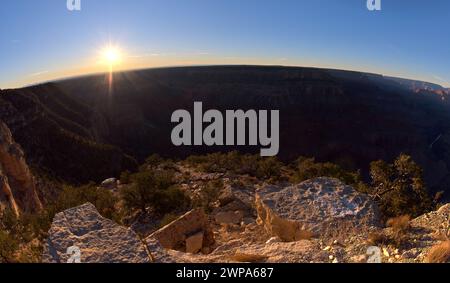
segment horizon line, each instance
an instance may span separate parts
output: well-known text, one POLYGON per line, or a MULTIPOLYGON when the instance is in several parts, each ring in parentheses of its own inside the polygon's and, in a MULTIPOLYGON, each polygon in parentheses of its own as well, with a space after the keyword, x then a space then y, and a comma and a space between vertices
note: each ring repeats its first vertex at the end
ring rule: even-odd
MULTIPOLYGON (((268 67, 291 68, 300 68, 309 69, 328 70, 349 72, 380 76, 386 78, 392 78, 401 79, 431 84, 450 90, 450 86, 445 86, 439 83, 426 80, 387 74, 349 69, 341 69, 334 67, 322 67, 310 66, 290 65, 268 64, 192 64, 188 65, 179 65, 157 66, 153 67, 131 68, 120 69, 111 73, 122 73, 150 70, 167 69, 178 68, 201 67, 268 67)), ((88 72, 84 74, 63 76, 52 79, 37 82, 15 87, 6 87, 4 88, 0 87, 0 90, 14 90, 39 86, 42 85, 76 79, 106 75, 111 74, 107 71, 102 72, 88 72)))

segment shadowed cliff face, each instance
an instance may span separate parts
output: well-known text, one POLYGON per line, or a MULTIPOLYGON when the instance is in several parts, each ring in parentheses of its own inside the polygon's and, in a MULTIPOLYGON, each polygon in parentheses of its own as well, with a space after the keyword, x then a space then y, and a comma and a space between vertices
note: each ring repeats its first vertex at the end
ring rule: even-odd
POLYGON ((4 119, 33 162, 61 175, 82 175, 84 179, 93 177, 78 173, 77 163, 87 160, 93 164, 93 171, 102 169, 104 174, 114 172, 132 163, 125 153, 141 160, 153 152, 173 157, 184 157, 191 154, 236 149, 257 153, 260 147, 173 147, 170 138, 170 133, 174 125, 169 122, 172 112, 181 108, 192 111, 194 101, 202 101, 204 109, 280 109, 280 158, 289 160, 302 155, 339 163, 350 169, 360 169, 367 172, 369 162, 378 159, 391 160, 401 152, 409 154, 424 168, 426 180, 430 186, 437 186, 449 179, 450 157, 450 109, 447 92, 435 90, 425 83, 381 77, 377 75, 343 71, 305 68, 232 66, 157 69, 128 72, 115 74, 111 86, 104 75, 84 77, 18 90, 3 91, 0 101, 9 110, 1 111, 0 118, 4 119), (89 148, 84 158, 66 159, 66 165, 54 169, 54 158, 71 155, 67 151, 77 151, 79 147, 73 146, 73 139, 86 141, 82 148, 89 148), (29 139, 34 123, 38 123, 46 128, 45 137, 29 139), (41 151, 42 143, 40 139, 45 139, 51 147, 53 154, 47 155, 41 151), (92 160, 99 150, 98 156, 107 156, 97 163, 92 160), (99 144, 108 144, 107 149, 98 149, 99 144), (424 90, 416 87, 427 86, 424 90))
POLYGON ((105 144, 96 139, 92 132, 94 127, 90 120, 93 113, 90 108, 72 99, 54 84, 27 89, 2 91, 0 98, 0 117, 9 127, 16 142, 20 144, 25 152, 28 160, 33 167, 43 173, 75 183, 85 183, 91 180, 95 181, 115 175, 126 169, 136 168, 136 161, 131 157, 126 155, 119 148, 105 144))
POLYGON ((15 143, 8 128, 0 120, 0 213, 4 208, 9 208, 18 216, 22 212, 35 212, 42 209, 42 205, 38 197, 37 192, 36 183, 34 177, 31 173, 27 164, 26 163, 23 152, 19 145, 15 143))

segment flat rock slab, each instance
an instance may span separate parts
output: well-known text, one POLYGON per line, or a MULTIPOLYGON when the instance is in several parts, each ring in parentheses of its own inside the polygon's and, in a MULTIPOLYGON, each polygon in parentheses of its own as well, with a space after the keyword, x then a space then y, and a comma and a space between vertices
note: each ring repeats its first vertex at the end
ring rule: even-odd
POLYGON ((186 239, 202 231, 204 236, 203 245, 208 246, 215 241, 214 240, 209 227, 208 217, 207 216, 202 209, 194 209, 181 216, 172 222, 151 234, 148 238, 154 239, 158 240, 165 249, 170 249, 179 250, 186 246, 186 239))
POLYGON ((379 226, 379 212, 376 204, 367 195, 360 193, 336 179, 330 178, 318 178, 309 180, 296 185, 291 185, 286 187, 266 186, 258 190, 256 194, 256 203, 258 214, 258 223, 263 225, 270 234, 279 237, 285 241, 292 241, 301 240, 306 231, 322 236, 347 232, 355 232, 354 229, 363 230, 369 226, 379 226))
POLYGON ((42 261, 45 263, 66 263, 72 255, 67 254, 68 249, 75 246, 80 252, 80 261, 83 263, 145 263, 152 262, 151 256, 147 252, 145 245, 132 230, 117 224, 112 221, 101 216, 92 204, 88 203, 81 206, 73 208, 57 214, 54 218, 52 225, 49 231, 49 237, 44 247, 44 251, 42 261))

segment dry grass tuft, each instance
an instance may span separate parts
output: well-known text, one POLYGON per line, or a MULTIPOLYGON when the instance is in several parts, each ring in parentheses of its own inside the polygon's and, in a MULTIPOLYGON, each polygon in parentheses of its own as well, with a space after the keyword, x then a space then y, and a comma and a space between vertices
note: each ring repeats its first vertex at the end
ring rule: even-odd
POLYGON ((268 258, 267 256, 252 254, 248 254, 236 252, 237 253, 233 256, 231 258, 232 261, 241 262, 251 263, 255 263, 264 262, 268 258))
POLYGON ((368 237, 367 243, 370 245, 375 246, 386 243, 387 241, 387 239, 385 235, 380 232, 373 232, 369 234, 368 237))
POLYGON ((427 258, 426 256, 425 262, 430 263, 449 263, 450 261, 450 240, 446 241, 432 247, 428 253, 427 258))
POLYGON ((392 228, 394 232, 406 232, 408 231, 410 226, 409 222, 411 218, 410 217, 409 215, 403 215, 394 218, 390 218, 387 222, 387 226, 392 228))
POLYGON ((299 230, 298 232, 297 230, 295 237, 296 241, 305 240, 310 240, 315 237, 315 234, 312 232, 305 230, 299 230))
POLYGON ((404 216, 400 216, 393 218, 389 219, 386 224, 387 224, 387 226, 392 228, 393 234, 393 239, 394 243, 398 246, 402 245, 405 242, 407 238, 407 234, 410 228, 410 219, 411 219, 409 215, 402 215, 404 216))

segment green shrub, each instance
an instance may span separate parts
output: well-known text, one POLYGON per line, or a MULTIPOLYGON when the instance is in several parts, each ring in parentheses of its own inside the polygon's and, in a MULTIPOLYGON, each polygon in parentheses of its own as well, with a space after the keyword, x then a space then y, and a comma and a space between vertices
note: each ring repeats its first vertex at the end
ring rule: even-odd
POLYGON ((172 186, 165 190, 160 190, 155 192, 151 205, 155 209, 157 213, 164 214, 174 211, 180 210, 184 210, 188 208, 190 204, 190 200, 177 186, 172 186))
POLYGON ((273 178, 274 180, 278 180, 281 175, 281 171, 283 164, 275 157, 269 157, 265 158, 261 158, 258 163, 258 167, 257 172, 255 177, 261 177, 265 179, 269 179, 273 178))
POLYGON ((159 165, 165 160, 162 158, 157 154, 152 154, 146 159, 145 164, 146 165, 152 168, 156 168, 159 165))
POLYGON ((42 217, 45 211, 34 214, 21 214, 18 218, 10 209, 6 209, 2 214, 0 220, 0 262, 22 262, 22 259, 26 259, 30 262, 37 262, 42 252, 42 242, 32 242, 34 239, 43 240, 47 233, 50 227, 51 219, 47 219, 42 217), (23 247, 28 246, 25 249, 19 250, 20 245, 23 247))
POLYGON ((26 241, 30 241, 35 237, 41 240, 46 237, 51 225, 54 215, 52 210, 45 209, 39 213, 33 214, 23 214, 20 221, 23 223, 24 230, 26 231, 25 234, 26 241))
POLYGON ((224 184, 222 179, 219 179, 215 180, 209 181, 203 191, 204 191, 205 194, 210 201, 214 201, 217 200, 221 190, 224 188, 224 184))
POLYGON ((324 163, 316 162, 314 158, 299 157, 292 165, 294 171, 291 176, 290 181, 294 183, 298 183, 306 180, 315 178, 320 177, 327 177, 336 178, 349 185, 355 186, 357 189, 364 186, 360 176, 359 172, 350 172, 345 170, 338 165, 328 162, 324 163))
POLYGON ((201 189, 199 194, 195 195, 192 201, 192 206, 195 207, 200 207, 204 209, 207 213, 211 212, 211 209, 210 204, 215 201, 217 201, 221 190, 223 189, 224 185, 222 179, 210 181, 201 189))
POLYGON ((123 184, 129 184, 131 181, 131 172, 127 170, 123 172, 122 172, 120 176, 120 183, 123 184))
POLYGON ((281 169, 283 165, 276 157, 262 157, 258 155, 242 154, 237 151, 233 151, 228 153, 216 153, 200 156, 191 156, 186 159, 187 163, 205 172, 210 172, 223 173, 228 172, 242 175, 247 174, 251 176, 263 179, 279 179, 281 175, 281 169))
POLYGON ((6 208, 0 215, 1 215, 0 220, 0 224, 2 224, 0 227, 1 228, 2 228, 9 231, 16 232, 20 225, 19 224, 19 220, 13 210, 9 208, 6 208))
POLYGON ((117 208, 117 204, 119 200, 112 192, 103 188, 98 188, 93 183, 80 187, 64 186, 57 199, 54 203, 48 206, 48 214, 53 215, 57 213, 73 207, 79 206, 88 202, 92 203, 97 209, 100 214, 105 217, 120 222, 121 215, 117 208))
POLYGON ((14 260, 14 254, 18 248, 18 244, 17 240, 8 233, 6 231, 0 230, 0 263, 6 263, 13 262, 14 260))
POLYGON ((379 203, 380 208, 386 218, 394 217, 407 214, 415 217, 432 209, 432 202, 422 178, 422 169, 414 162, 410 156, 402 154, 391 165, 383 161, 375 161, 370 164, 371 185, 372 184, 370 193, 375 196, 379 203))
POLYGON ((173 210, 187 207, 189 202, 188 199, 180 189, 174 186, 173 175, 172 171, 143 171, 132 176, 133 182, 131 186, 122 189, 121 195, 126 207, 131 210, 134 209, 139 209, 145 213, 148 206, 150 206, 157 212, 163 214, 173 210))

